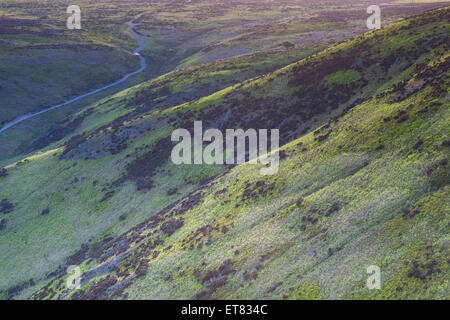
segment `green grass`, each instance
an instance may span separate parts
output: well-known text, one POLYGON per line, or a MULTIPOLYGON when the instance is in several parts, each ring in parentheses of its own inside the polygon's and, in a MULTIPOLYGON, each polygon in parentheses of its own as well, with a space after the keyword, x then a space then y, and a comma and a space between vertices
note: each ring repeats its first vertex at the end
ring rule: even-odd
POLYGON ((444 141, 448 141, 448 54, 443 43, 431 50, 427 42, 405 44, 401 61, 389 64, 398 47, 374 53, 394 36, 413 33, 420 40, 444 38, 449 26, 441 21, 449 11, 445 8, 355 38, 272 72, 257 74, 244 72, 233 82, 227 70, 240 70, 244 64, 279 66, 273 57, 286 57, 281 64, 290 62, 285 52, 228 59, 171 73, 131 88, 84 109, 92 111, 72 134, 80 134, 83 139, 80 143, 57 148, 62 142, 54 142, 41 152, 7 167, 7 175, 0 178, 0 199, 7 198, 14 204, 14 211, 5 215, 7 228, 0 230, 0 289, 5 290, 32 278, 36 284, 19 291, 18 298, 54 298, 67 293, 67 298, 100 298, 94 293, 100 280, 130 281, 114 298, 158 299, 165 298, 179 299, 196 297, 223 299, 317 299, 346 298, 445 299, 448 282, 448 225, 445 220, 448 210, 448 164, 442 162, 448 154, 444 141), (282 159, 278 175, 267 177, 260 176, 260 165, 245 164, 230 168, 219 166, 175 166, 166 158, 156 156, 167 151, 163 142, 176 127, 187 126, 200 119, 207 119, 212 126, 245 127, 247 120, 264 128, 275 128, 287 118, 293 124, 281 129, 286 157, 282 159), (47 274, 66 264, 67 258, 78 250, 84 242, 89 248, 81 265, 84 273, 100 265, 99 257, 119 244, 124 255, 114 250, 105 265, 119 257, 120 261, 112 271, 100 274, 83 284, 82 292, 66 292, 65 275, 47 278, 47 274), (377 264, 382 270, 382 290, 370 291, 365 287, 366 267, 377 264), (202 95, 167 103, 167 99, 178 93, 195 91, 215 78, 219 85, 209 87, 202 95), (129 170, 140 166, 143 159, 150 159, 140 170, 142 177, 151 181, 154 188, 139 190, 129 170), (432 271, 423 281, 409 275, 415 260, 422 274, 428 273, 427 264, 433 263, 432 271), (366 67, 358 70, 358 60, 350 61, 355 55, 366 67), (206 276, 217 271, 210 285, 206 276), (314 138, 329 133, 321 142, 314 138), (145 109, 148 100, 156 104, 145 109), (378 61, 387 67, 379 70, 378 61), (122 142, 125 148, 115 152, 122 142), (310 129, 299 133, 307 124, 310 129), (40 215, 48 207, 49 214, 40 215), (334 96, 341 91, 345 96, 334 96))
POLYGON ((339 71, 325 78, 326 81, 330 83, 343 84, 349 84, 360 79, 361 75, 355 70, 350 70, 346 71, 339 71))

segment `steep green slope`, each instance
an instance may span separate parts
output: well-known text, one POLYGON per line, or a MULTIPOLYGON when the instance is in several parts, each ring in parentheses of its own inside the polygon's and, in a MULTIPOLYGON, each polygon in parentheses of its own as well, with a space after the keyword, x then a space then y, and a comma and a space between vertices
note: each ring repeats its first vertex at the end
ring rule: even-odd
POLYGON ((174 106, 198 99, 237 83, 253 77, 271 72, 320 50, 306 47, 299 47, 289 51, 279 48, 254 54, 207 63, 172 72, 132 87, 88 106, 72 116, 60 122, 31 143, 29 151, 43 148, 50 149, 68 140, 75 135, 91 133, 99 128, 132 119, 149 111, 154 111, 174 106))
MULTIPOLYGON (((117 297, 140 298, 276 298, 446 298, 448 286, 449 229, 448 222, 449 204, 448 137, 449 108, 442 103, 447 98, 448 70, 449 54, 430 60, 407 84, 426 83, 421 91, 392 104, 392 99, 398 99, 398 94, 387 91, 385 97, 367 100, 330 125, 332 132, 324 142, 318 142, 313 133, 282 147, 283 158, 279 175, 271 178, 262 178, 257 167, 249 165, 239 166, 111 242, 97 253, 98 261, 87 260, 83 263, 85 280, 82 290, 69 295, 73 298, 97 298, 117 297), (381 290, 370 291, 365 286, 366 270, 371 264, 381 267, 383 280, 381 290), (442 77, 441 87, 431 87, 435 74, 442 77)), ((40 298, 66 296, 63 278, 55 281, 34 296, 40 298)))
MULTIPOLYGON (((431 60, 407 85, 425 82, 423 90, 395 103, 391 99, 398 99, 398 94, 388 91, 384 97, 368 100, 331 124, 332 134, 324 141, 319 143, 312 133, 285 146, 281 151, 284 155, 279 176, 264 179, 259 174, 259 168, 249 165, 240 166, 124 234, 102 249, 99 257, 100 265, 93 261, 85 261, 85 268, 96 267, 85 273, 83 291, 74 292, 73 298, 103 298, 117 296, 125 286, 128 298, 244 298, 371 298, 445 298, 448 285, 448 208, 448 166, 445 160, 448 153, 448 131, 449 109, 441 103, 447 98, 448 71, 449 54, 431 60), (370 291, 365 288, 365 270, 370 265, 378 265, 382 270, 383 282, 381 291, 370 291), (442 77, 441 87, 431 87, 435 74, 442 77), (102 276, 102 269, 110 272, 96 280, 89 279, 96 270, 102 276), (409 115, 403 122, 398 114, 409 115)), ((66 287, 57 280, 35 297, 53 296, 53 290, 66 287)))
MULTIPOLYGON (((69 293, 75 298, 99 298, 119 295, 123 286, 129 286, 125 293, 134 298, 199 298, 334 297, 367 296, 362 281, 367 265, 379 264, 390 284, 399 286, 398 297, 442 297, 445 281, 448 224, 443 222, 448 210, 448 168, 445 160, 448 146, 448 24, 443 23, 450 12, 445 8, 371 32, 270 74, 239 84, 198 100, 172 108, 154 111, 74 138, 62 148, 43 153, 8 168, 1 180, 0 198, 4 198, 5 218, 0 235, 2 285, 10 296, 29 287, 28 291, 41 288, 54 276, 59 276, 34 296, 43 298, 65 297, 64 264, 81 264, 84 271, 83 291, 69 293), (263 179, 257 166, 242 165, 209 183, 210 179, 230 169, 219 166, 175 166, 168 161, 171 145, 167 138, 176 127, 191 128, 193 120, 202 120, 220 128, 280 128, 283 143, 302 136, 284 147, 279 175, 263 179), (415 276, 421 277, 425 261, 431 264, 432 281, 426 275, 427 289, 419 288, 415 276), (315 134, 312 129, 327 121, 315 134)), ((387 289, 374 293, 384 296, 395 293, 387 289)))

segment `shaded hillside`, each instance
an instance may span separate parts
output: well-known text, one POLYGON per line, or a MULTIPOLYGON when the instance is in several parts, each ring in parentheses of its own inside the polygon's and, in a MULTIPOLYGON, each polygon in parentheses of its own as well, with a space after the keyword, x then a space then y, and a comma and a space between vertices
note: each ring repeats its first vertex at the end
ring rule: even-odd
MULTIPOLYGON (((448 225, 444 219, 448 211, 448 25, 449 7, 394 24, 376 32, 370 32, 269 74, 237 84, 208 96, 175 107, 152 110, 74 137, 64 146, 24 160, 2 171, 0 196, 6 209, 0 230, 1 278, 5 297, 37 290, 33 298, 248 298, 387 298, 442 298, 445 294, 448 248, 448 225), (209 127, 230 128, 279 128, 284 146, 280 152, 281 162, 279 175, 268 177, 259 176, 259 166, 245 165, 232 168, 220 166, 174 166, 168 159, 171 147, 168 137, 175 128, 191 128, 194 120, 203 120, 209 127), (84 272, 82 291, 66 292, 64 271, 67 264, 80 264, 84 272), (368 265, 380 265, 386 285, 379 291, 365 291, 365 272, 368 265)), ((131 106, 142 107, 147 93, 137 91, 126 99, 131 106)))

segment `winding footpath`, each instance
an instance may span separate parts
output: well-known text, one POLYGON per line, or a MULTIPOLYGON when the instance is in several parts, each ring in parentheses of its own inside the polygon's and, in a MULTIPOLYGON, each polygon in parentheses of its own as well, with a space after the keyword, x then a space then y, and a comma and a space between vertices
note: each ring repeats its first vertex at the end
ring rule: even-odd
POLYGON ((35 113, 29 113, 19 117, 0 128, 0 133, 17 124, 21 122, 34 117, 50 111, 56 109, 60 108, 74 102, 109 88, 117 86, 125 81, 132 76, 141 72, 145 69, 147 65, 145 59, 140 55, 140 51, 142 51, 146 44, 145 38, 134 30, 135 24, 134 22, 141 17, 145 13, 142 13, 134 18, 132 21, 128 22, 129 25, 128 30, 132 36, 136 39, 138 43, 138 48, 134 51, 134 55, 138 55, 140 62, 140 68, 137 70, 124 76, 124 77, 112 83, 84 94, 78 96, 70 99, 60 104, 52 106, 35 113))

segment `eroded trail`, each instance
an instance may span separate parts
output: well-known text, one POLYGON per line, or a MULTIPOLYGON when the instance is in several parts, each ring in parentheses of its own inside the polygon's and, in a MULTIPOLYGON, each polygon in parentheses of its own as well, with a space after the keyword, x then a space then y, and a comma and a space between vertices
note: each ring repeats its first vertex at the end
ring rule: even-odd
POLYGON ((117 86, 125 81, 132 76, 141 72, 146 69, 147 65, 145 59, 139 54, 144 48, 146 44, 145 38, 134 30, 135 25, 135 21, 141 17, 145 13, 142 13, 129 22, 128 23, 129 25, 128 30, 132 36, 136 39, 138 43, 138 47, 133 53, 138 56, 140 61, 140 68, 133 72, 126 75, 120 79, 112 83, 91 91, 87 93, 77 96, 57 105, 51 106, 40 111, 35 113, 29 113, 19 117, 0 128, 0 133, 12 127, 17 124, 26 120, 50 111, 56 109, 60 108, 67 105, 104 90, 110 88, 117 86))

